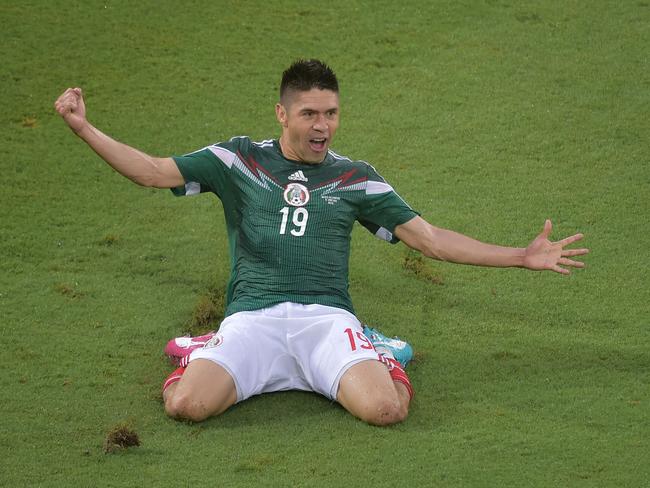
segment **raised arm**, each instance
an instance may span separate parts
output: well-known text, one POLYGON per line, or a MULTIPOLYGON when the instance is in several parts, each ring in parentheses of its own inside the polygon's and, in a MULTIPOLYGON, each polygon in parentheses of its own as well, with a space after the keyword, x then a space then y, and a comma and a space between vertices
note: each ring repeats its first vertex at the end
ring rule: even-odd
POLYGON ((548 238, 552 230, 551 220, 546 220, 543 231, 525 248, 504 247, 481 242, 456 232, 435 227, 420 217, 415 217, 407 223, 397 226, 394 234, 407 245, 429 257, 439 260, 472 265, 502 267, 521 267, 533 270, 549 270, 568 275, 570 271, 562 266, 583 268, 585 264, 568 258, 589 253, 588 249, 565 249, 563 248, 583 238, 582 234, 577 234, 553 243, 548 238))
POLYGON ((118 172, 139 185, 161 188, 172 188, 184 185, 185 181, 172 158, 156 158, 115 140, 103 133, 88 122, 81 88, 69 88, 55 101, 55 108, 73 132, 83 140, 103 159, 118 172))

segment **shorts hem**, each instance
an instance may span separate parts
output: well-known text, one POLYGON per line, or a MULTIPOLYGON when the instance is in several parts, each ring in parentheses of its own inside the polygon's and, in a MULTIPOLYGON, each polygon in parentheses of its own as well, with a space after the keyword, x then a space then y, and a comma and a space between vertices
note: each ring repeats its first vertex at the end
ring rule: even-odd
POLYGON ((329 391, 329 395, 328 396, 330 400, 337 401, 337 395, 340 383, 342 377, 351 367, 364 361, 369 361, 380 360, 376 357, 363 357, 359 358, 356 358, 344 364, 344 365, 339 371, 329 391))

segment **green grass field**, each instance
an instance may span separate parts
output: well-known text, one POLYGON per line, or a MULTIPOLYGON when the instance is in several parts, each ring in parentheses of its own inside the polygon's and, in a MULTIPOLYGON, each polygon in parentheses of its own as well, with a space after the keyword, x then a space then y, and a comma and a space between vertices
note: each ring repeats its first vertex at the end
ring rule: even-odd
POLYGON ((1 345, 0 486, 230 486, 643 487, 650 478, 650 299, 648 273, 650 214, 650 1, 422 1, 240 2, 10 1, 0 4, 2 84, 0 166, 5 179, 0 199, 0 331, 1 345), (369 427, 318 395, 294 392, 257 397, 199 425, 166 419, 160 397, 160 384, 171 369, 161 352, 166 340, 187 330, 212 291, 227 280, 228 256, 221 206, 215 197, 176 199, 168 192, 137 187, 116 174, 68 130, 52 109, 54 100, 68 86, 83 86, 90 121, 112 136, 155 155, 181 154, 242 133, 259 140, 280 135, 273 111, 281 71, 297 57, 321 57, 336 69, 342 89, 342 124, 333 147, 338 153, 370 161, 427 220, 489 242, 523 247, 541 230, 545 217, 554 220, 554 238, 584 232, 587 268, 565 277, 550 273, 474 268, 419 260, 402 245, 388 246, 359 229, 354 232, 350 285, 359 318, 412 342, 418 358, 409 370, 417 393, 407 422, 391 428, 369 427), (107 455, 102 446, 109 431, 124 422, 137 432, 142 445, 107 455))

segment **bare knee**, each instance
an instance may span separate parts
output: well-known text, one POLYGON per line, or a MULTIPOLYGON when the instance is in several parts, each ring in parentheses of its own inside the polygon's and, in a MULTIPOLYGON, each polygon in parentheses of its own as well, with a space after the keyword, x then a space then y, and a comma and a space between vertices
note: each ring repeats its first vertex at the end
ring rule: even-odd
POLYGON ((179 381, 168 386, 163 394, 166 414, 173 418, 190 420, 198 422, 223 412, 237 401, 237 393, 234 381, 230 374, 222 367, 208 360, 199 359, 190 363, 179 381))
POLYGON ((345 409, 360 419, 370 424, 381 426, 391 425, 404 421, 407 417, 410 398, 407 392, 391 379, 384 364, 378 361, 370 360, 355 364, 342 376, 337 395, 337 399, 345 409))
POLYGON ((360 418, 370 424, 380 426, 387 426, 402 422, 408 417, 408 405, 403 404, 399 399, 381 398, 368 402, 359 413, 360 418))
POLYGON ((184 394, 174 394, 165 400, 165 410, 168 416, 181 420, 190 420, 196 422, 202 421, 209 417, 211 413, 205 406, 191 398, 191 396, 184 394))

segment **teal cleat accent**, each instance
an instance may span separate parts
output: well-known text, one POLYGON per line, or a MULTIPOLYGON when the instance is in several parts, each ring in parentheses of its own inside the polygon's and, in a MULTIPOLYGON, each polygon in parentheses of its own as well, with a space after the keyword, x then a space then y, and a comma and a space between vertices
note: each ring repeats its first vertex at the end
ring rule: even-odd
POLYGON ((364 324, 363 333, 371 342, 379 354, 384 354, 388 353, 404 368, 413 359, 414 353, 413 349, 410 344, 398 338, 390 338, 385 336, 378 331, 364 324))

